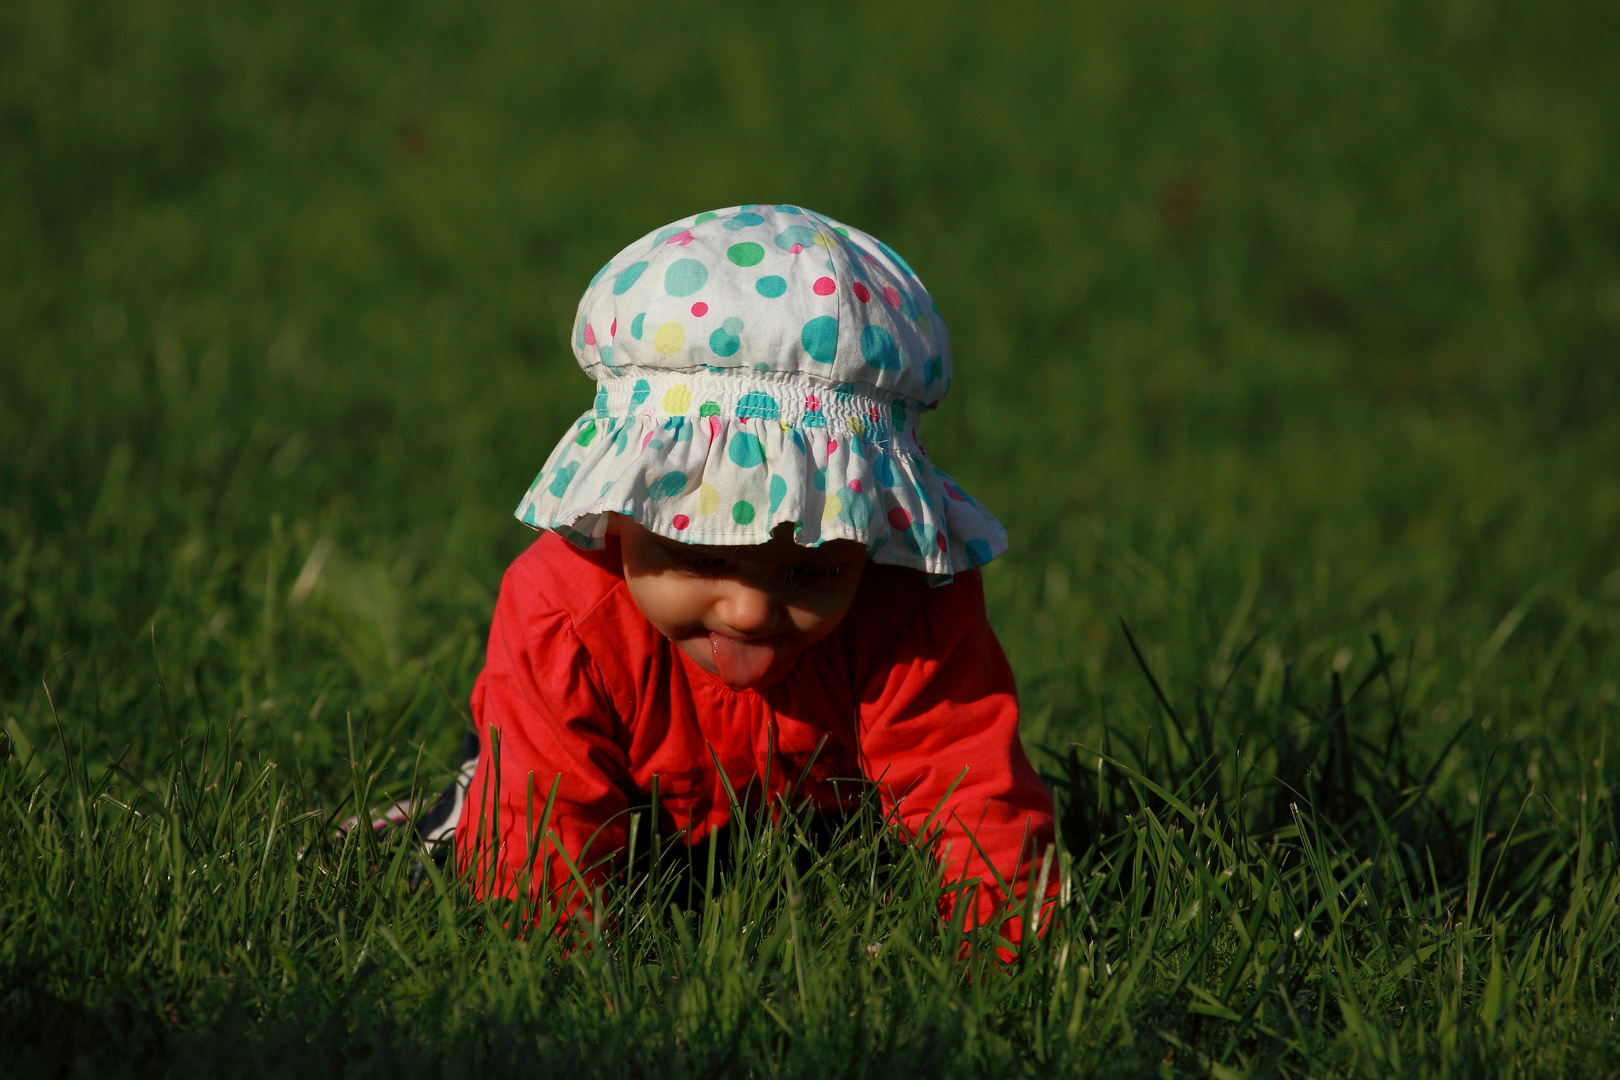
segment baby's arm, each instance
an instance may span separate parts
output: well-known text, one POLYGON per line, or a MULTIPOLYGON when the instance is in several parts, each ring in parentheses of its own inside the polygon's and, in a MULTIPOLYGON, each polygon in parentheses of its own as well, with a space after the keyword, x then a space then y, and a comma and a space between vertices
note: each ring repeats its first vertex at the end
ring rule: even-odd
POLYGON ((605 877, 604 859, 623 847, 626 758, 613 736, 618 722, 594 664, 576 635, 569 614, 546 602, 544 587, 530 579, 526 566, 515 563, 504 577, 492 624, 485 668, 475 686, 471 703, 483 746, 457 834, 458 864, 474 873, 479 894, 517 896, 526 872, 530 874, 529 893, 538 900, 547 894, 570 913, 583 901, 580 879, 593 887, 605 877), (541 824, 555 783, 556 791, 547 830, 541 824))
MULTIPOLYGON (((1013 673, 985 615, 982 581, 972 572, 932 593, 881 666, 869 673, 861 709, 861 747, 865 775, 884 784, 886 805, 898 801, 898 818, 913 835, 927 823, 940 834, 940 853, 947 883, 975 877, 981 882, 963 924, 970 928, 988 921, 1007 897, 995 879, 1010 883, 1014 899, 1023 899, 1029 888, 1029 878, 1054 838, 1052 799, 1027 758, 1017 732, 1018 710, 1013 673)), ((1010 938, 1020 936, 1021 922, 1003 928, 1010 938)), ((1056 888, 1056 880, 1048 882, 1048 896, 1056 888)))

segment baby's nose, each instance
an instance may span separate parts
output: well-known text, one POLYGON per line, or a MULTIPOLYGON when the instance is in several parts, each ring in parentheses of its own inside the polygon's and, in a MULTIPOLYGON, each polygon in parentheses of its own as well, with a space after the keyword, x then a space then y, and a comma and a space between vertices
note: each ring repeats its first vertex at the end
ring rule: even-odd
POLYGON ((749 582, 734 580, 728 582, 717 604, 716 613, 727 626, 743 635, 752 636, 773 633, 777 628, 778 615, 776 602, 770 593, 749 582))

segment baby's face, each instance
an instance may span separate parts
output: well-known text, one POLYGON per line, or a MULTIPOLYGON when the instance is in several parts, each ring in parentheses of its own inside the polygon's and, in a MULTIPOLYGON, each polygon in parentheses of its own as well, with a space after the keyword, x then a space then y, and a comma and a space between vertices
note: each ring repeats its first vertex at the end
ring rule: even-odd
POLYGON ((626 583, 636 605, 654 627, 704 669, 719 676, 734 689, 769 685, 787 673, 801 653, 830 634, 851 608, 867 559, 864 545, 839 539, 812 549, 793 543, 791 525, 780 525, 767 544, 751 546, 702 546, 674 541, 647 530, 630 518, 614 515, 612 529, 619 535, 626 583))

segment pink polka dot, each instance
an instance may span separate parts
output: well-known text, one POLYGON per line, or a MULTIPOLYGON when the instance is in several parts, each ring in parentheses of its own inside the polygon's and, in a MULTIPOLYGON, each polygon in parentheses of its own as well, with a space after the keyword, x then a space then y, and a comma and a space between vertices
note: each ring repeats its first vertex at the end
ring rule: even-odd
POLYGON ((673 518, 672 523, 677 530, 683 530, 687 528, 690 523, 689 516, 682 514, 678 514, 673 518))
POLYGON ((858 479, 852 479, 848 482, 848 486, 851 491, 858 494, 862 491, 862 482, 858 479))
POLYGON ((610 339, 616 335, 616 318, 611 322, 609 335, 610 339))
POLYGON ((802 245, 797 243, 792 245, 789 249, 790 254, 798 254, 802 253, 804 249, 802 245))
POLYGON ((829 439, 827 446, 828 452, 830 453, 837 450, 839 444, 836 439, 829 439))
POLYGON ((585 323, 583 337, 585 344, 593 346, 597 344, 596 338, 593 329, 589 323, 585 323))
POLYGON ((813 290, 815 294, 823 296, 831 295, 836 289, 836 283, 832 278, 824 276, 816 280, 813 285, 813 290))
POLYGON ((814 393, 806 394, 805 403, 806 411, 816 411, 820 409, 821 405, 820 399, 814 393))
POLYGON ((691 308, 691 314, 695 317, 702 317, 708 313, 708 305, 704 302, 700 301, 693 304, 691 308))
POLYGON ((883 295, 886 302, 893 308, 899 308, 901 304, 900 292, 891 286, 883 288, 883 295))
POLYGON ((947 541, 946 536, 942 531, 936 535, 936 542, 938 549, 942 552, 947 551, 947 541))
POLYGON ((690 244, 693 238, 689 230, 685 230, 675 235, 670 237, 665 241, 665 245, 675 245, 684 246, 690 244))
POLYGON ((910 514, 904 509, 897 506, 889 510, 887 517, 892 528, 898 531, 903 531, 910 527, 911 521, 910 514))
POLYGON ((870 300, 871 293, 864 284, 857 282, 851 287, 854 294, 858 301, 864 304, 870 300))

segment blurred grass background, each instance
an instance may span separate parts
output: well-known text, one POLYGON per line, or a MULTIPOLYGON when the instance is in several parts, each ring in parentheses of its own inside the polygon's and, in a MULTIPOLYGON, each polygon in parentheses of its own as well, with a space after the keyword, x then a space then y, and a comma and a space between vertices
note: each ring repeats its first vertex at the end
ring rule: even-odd
POLYGON ((1030 4, 1007 9, 831 4, 766 15, 741 4, 691 11, 647 5, 70 3, 18 0, 0 13, 0 704, 23 733, 44 731, 46 673, 74 733, 140 754, 156 727, 154 643, 191 718, 244 716, 249 744, 317 766, 333 762, 346 712, 449 751, 502 567, 530 538, 509 510, 590 389, 566 350, 567 323, 588 275, 627 240, 680 215, 742 201, 797 201, 879 233, 907 255, 940 300, 959 357, 955 393, 927 423, 930 448, 1007 522, 1014 548, 988 575, 994 616, 1021 680, 1036 742, 1084 734, 1102 695, 1134 693, 1115 618, 1132 623, 1173 688, 1205 683, 1257 632, 1260 680, 1368 659, 1369 628, 1429 675, 1421 701, 1442 726, 1469 716, 1516 740, 1613 721, 1620 602, 1620 160, 1620 11, 1592 2, 1030 4))
MULTIPOLYGON (((0 6, 0 710, 13 754, 156 769, 181 737, 232 724, 243 757, 272 757, 334 803, 350 780, 349 717, 401 786, 450 764, 502 567, 531 540, 510 509, 590 390, 567 351, 568 324, 586 280, 627 241, 678 216, 744 201, 796 201, 881 235, 919 269, 951 327, 957 360, 954 393, 924 427, 930 451, 1008 524, 1013 550, 985 572, 992 615, 1020 678, 1030 741, 1055 751, 1101 739, 1105 717, 1155 754, 1149 692, 1119 631, 1123 617, 1176 703, 1233 678, 1244 716, 1271 709, 1286 675, 1321 701, 1332 672, 1365 673, 1380 635, 1418 757, 1461 738, 1439 772, 1436 797, 1460 808, 1540 789, 1550 820, 1608 784, 1603 744, 1615 731, 1620 623, 1620 8, 1595 1, 1286 4, 1258 0, 802 7, 474 3, 105 4, 14 0, 0 6)), ((7 931, 1 938, 75 986, 48 956, 80 957, 112 998, 151 976, 135 960, 7 931)), ((311 947, 308 971, 350 970, 339 896, 331 958, 311 947)), ((1236 731, 1233 744, 1268 768, 1266 735, 1236 731)), ((1387 734, 1371 709, 1350 716, 1371 743, 1387 734)))

